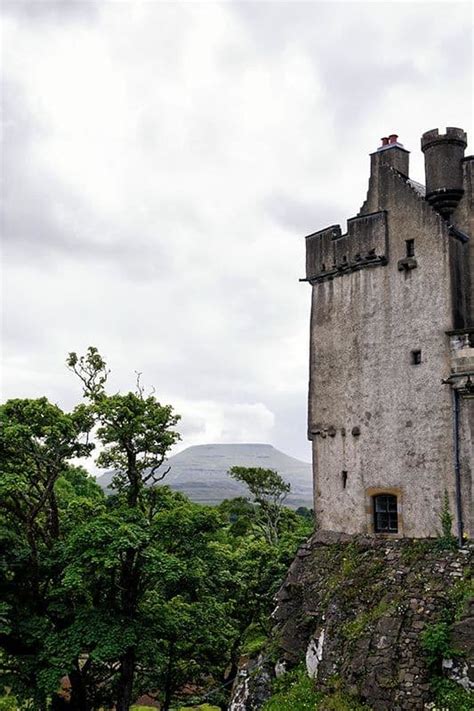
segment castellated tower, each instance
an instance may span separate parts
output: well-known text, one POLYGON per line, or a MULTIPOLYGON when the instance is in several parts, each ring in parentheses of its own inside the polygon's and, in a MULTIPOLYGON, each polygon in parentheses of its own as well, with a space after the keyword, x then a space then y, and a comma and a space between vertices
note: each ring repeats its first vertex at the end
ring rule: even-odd
POLYGON ((314 496, 317 524, 320 528, 353 534, 366 533, 390 537, 425 537, 439 535, 446 492, 458 537, 474 534, 472 491, 474 424, 474 246, 473 189, 474 156, 464 157, 467 141, 464 130, 448 127, 443 135, 434 129, 422 135, 421 146, 425 158, 426 188, 409 179, 409 153, 394 134, 382 139, 382 145, 372 154, 368 195, 358 215, 348 220, 345 233, 338 224, 306 236, 306 280, 312 285, 308 435, 313 447, 314 496))

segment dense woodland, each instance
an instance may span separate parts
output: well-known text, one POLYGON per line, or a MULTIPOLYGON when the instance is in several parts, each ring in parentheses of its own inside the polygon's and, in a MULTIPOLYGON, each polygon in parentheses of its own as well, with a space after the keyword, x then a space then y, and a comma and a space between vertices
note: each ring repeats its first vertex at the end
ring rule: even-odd
POLYGON ((225 708, 241 654, 258 651, 268 635, 274 595, 299 544, 312 532, 312 516, 307 510, 295 512, 283 506, 288 487, 274 471, 237 468, 231 474, 248 485, 249 498, 226 501, 216 507, 195 504, 157 480, 157 471, 178 438, 178 417, 170 406, 161 404, 153 393, 146 394, 139 377, 133 392, 113 394, 106 392, 108 367, 96 349, 90 348, 85 356, 69 355, 67 363, 83 387, 83 401, 69 413, 44 398, 10 400, 1 406, 0 548, 0 632, 3 697, 0 709, 92 711, 103 708, 127 711, 142 694, 149 693, 165 710, 205 702, 225 708), (94 459, 99 467, 116 470, 113 495, 107 497, 81 464, 94 459))

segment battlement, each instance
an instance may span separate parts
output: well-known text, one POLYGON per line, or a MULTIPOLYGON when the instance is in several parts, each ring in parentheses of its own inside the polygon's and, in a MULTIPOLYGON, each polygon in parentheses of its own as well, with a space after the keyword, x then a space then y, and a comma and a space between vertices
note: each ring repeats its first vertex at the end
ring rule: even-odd
POLYGON ((442 142, 454 143, 459 144, 465 147, 467 146, 467 133, 462 129, 454 127, 446 127, 446 134, 440 134, 438 129, 433 129, 426 132, 422 135, 421 142, 421 149, 424 150, 434 144, 442 142))
POLYGON ((426 190, 426 200, 446 219, 455 210, 462 197, 464 191, 463 186, 462 163, 467 143, 467 135, 463 129, 454 127, 446 127, 446 134, 440 134, 437 128, 424 133, 421 139, 421 148, 425 156, 426 190))
POLYGON ((331 279, 358 270, 386 264, 388 260, 387 217, 385 210, 374 213, 355 217, 347 220, 347 232, 343 234, 340 225, 333 225, 311 234, 306 237, 306 277, 304 281, 317 282, 331 279))

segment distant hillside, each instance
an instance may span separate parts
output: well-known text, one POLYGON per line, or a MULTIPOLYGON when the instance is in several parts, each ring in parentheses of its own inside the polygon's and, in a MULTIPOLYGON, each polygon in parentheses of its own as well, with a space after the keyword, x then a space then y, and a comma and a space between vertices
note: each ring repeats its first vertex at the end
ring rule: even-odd
MULTIPOLYGON (((163 481, 173 489, 182 492, 198 503, 216 504, 225 499, 244 495, 248 493, 244 486, 233 480, 227 473, 232 466, 263 467, 276 470, 292 487, 286 503, 292 507, 304 506, 312 507, 312 471, 311 464, 296 459, 287 455, 270 445, 262 444, 211 444, 192 446, 169 458, 166 466, 171 468, 163 481)), ((96 480, 104 490, 109 490, 113 472, 107 472, 96 480)))

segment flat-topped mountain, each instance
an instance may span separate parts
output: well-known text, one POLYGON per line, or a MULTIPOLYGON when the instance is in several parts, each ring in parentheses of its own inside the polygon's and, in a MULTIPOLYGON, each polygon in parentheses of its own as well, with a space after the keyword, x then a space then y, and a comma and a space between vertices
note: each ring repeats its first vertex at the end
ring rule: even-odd
MULTIPOLYGON (((239 497, 248 493, 245 487, 231 478, 227 472, 233 466, 258 467, 276 470, 291 487, 291 491, 286 501, 287 505, 295 508, 299 506, 312 507, 312 477, 311 464, 299 460, 289 456, 268 444, 211 444, 192 446, 169 458, 165 466, 171 468, 162 483, 187 495, 193 501, 205 504, 216 504, 225 499, 239 497)), ((96 480, 102 488, 109 490, 113 472, 107 472, 96 480)))

